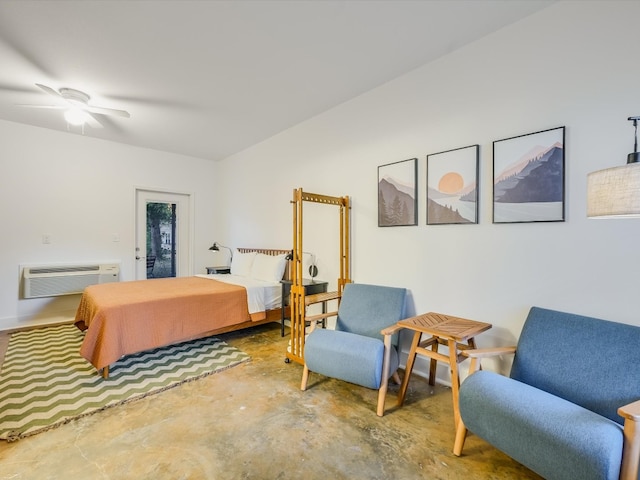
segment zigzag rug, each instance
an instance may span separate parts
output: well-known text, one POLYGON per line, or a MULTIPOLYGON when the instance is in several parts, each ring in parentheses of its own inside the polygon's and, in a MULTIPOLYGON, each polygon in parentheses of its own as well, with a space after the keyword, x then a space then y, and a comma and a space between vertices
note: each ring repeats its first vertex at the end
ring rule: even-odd
POLYGON ((79 355, 79 351, 84 334, 72 324, 14 333, 11 337, 0 375, 0 440, 14 441, 64 424, 74 419, 175 387, 183 383, 204 377, 247 361, 251 358, 243 352, 214 337, 208 337, 123 357, 111 366, 108 379, 103 379, 92 365, 79 355))

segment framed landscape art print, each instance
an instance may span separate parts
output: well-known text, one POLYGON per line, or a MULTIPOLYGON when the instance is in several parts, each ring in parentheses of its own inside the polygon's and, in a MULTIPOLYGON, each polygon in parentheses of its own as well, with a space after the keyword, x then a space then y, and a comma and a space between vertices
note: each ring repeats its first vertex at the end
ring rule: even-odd
POLYGON ((478 223, 478 185, 479 145, 470 146, 433 154, 427 156, 427 225, 448 224, 473 224, 478 223))
POLYGON ((564 152, 565 136, 565 127, 556 128, 505 139, 493 142, 493 223, 538 222, 555 222, 564 221, 565 180, 564 176, 565 156, 564 152))
POLYGON ((382 227, 393 226, 406 226, 417 225, 417 158, 406 160, 384 165, 378 167, 378 226, 382 227))

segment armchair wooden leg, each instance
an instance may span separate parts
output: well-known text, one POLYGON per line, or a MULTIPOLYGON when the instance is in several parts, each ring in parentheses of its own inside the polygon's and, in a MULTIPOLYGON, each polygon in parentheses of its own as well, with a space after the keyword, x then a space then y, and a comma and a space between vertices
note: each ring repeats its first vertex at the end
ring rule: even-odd
MULTIPOLYGON (((377 408, 377 415, 381 417, 384 415, 384 411, 386 396, 388 389, 388 378, 386 381, 383 377, 382 381, 381 386, 379 390, 377 408)), ((394 382, 399 385, 401 382, 400 376, 396 370, 391 377, 394 382)))
POLYGON ((618 413, 625 418, 623 433, 624 437, 621 467, 620 480, 637 480, 640 460, 640 400, 632 404, 619 408, 618 413))
POLYGON ((388 378, 383 377, 381 385, 379 390, 377 406, 377 416, 382 417, 384 413, 386 394, 388 389, 388 378))
POLYGON ((309 373, 309 370, 306 364, 306 362, 303 369, 302 381, 301 382, 301 387, 300 387, 302 391, 305 391, 307 386, 309 373))
POLYGON ((467 430, 461 418, 460 418, 457 425, 453 452, 455 456, 460 456, 463 448, 467 433, 467 430))
MULTIPOLYGON (((392 339, 390 334, 384 334, 384 351, 382 369, 382 373, 381 384, 379 390, 377 406, 377 415, 381 417, 384 415, 384 411, 386 395, 388 389, 388 385, 390 374, 390 363, 391 341, 392 339)), ((395 380, 400 378, 399 377, 396 370, 393 375, 395 380)))

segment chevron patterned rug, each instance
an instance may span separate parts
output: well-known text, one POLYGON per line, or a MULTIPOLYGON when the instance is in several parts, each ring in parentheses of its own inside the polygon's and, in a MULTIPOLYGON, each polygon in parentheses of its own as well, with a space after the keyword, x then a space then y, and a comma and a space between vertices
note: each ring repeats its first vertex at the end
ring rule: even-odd
POLYGON ((0 440, 14 441, 64 424, 74 419, 175 387, 183 383, 204 377, 247 361, 251 358, 243 352, 214 337, 204 338, 124 357, 110 366, 109 379, 103 379, 92 365, 79 355, 79 350, 84 334, 72 324, 14 333, 11 337, 0 374, 0 440))

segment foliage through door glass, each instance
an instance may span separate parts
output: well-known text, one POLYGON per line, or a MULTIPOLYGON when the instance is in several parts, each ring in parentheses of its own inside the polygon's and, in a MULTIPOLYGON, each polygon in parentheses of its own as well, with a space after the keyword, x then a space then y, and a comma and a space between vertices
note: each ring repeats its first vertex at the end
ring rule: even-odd
POLYGON ((168 203, 155 203, 149 202, 147 205, 147 243, 146 247, 147 257, 147 277, 163 278, 176 276, 176 204, 168 203))

